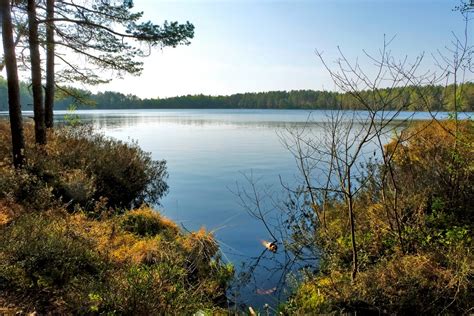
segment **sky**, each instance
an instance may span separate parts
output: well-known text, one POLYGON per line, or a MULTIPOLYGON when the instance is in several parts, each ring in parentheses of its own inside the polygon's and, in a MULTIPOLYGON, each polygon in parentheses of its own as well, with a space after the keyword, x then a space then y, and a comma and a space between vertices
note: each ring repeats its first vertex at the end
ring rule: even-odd
POLYGON ((144 62, 144 71, 140 77, 127 76, 123 79, 114 79, 111 83, 94 88, 93 91, 111 90, 146 98, 160 98, 191 94, 226 95, 243 92, 310 89, 317 90, 334 90, 335 86, 315 53, 316 49, 323 52, 323 56, 330 66, 337 57, 338 46, 350 60, 360 59, 362 66, 370 69, 371 64, 364 56, 363 50, 376 54, 383 44, 384 35, 388 38, 396 36, 390 47, 394 56, 400 58, 407 56, 412 59, 424 52, 426 56, 423 67, 430 69, 434 67, 430 54, 444 48, 452 39, 452 32, 460 34, 465 27, 460 13, 452 10, 460 1, 451 0, 248 0, 134 0, 135 9, 144 12, 144 18, 160 24, 165 20, 182 22, 189 21, 195 25, 195 36, 190 45, 173 48, 156 49, 144 62))

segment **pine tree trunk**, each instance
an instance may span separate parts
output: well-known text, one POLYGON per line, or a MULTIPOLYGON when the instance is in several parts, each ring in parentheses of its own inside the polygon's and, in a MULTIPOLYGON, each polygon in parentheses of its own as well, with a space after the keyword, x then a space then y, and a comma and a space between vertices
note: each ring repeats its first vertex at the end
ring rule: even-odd
MULTIPOLYGON (((55 79, 54 72, 55 71, 54 62, 55 61, 54 56, 55 49, 54 42, 54 22, 50 21, 46 24, 46 38, 47 44, 46 59, 46 76, 45 99, 45 123, 47 128, 52 128, 54 124, 53 118, 54 98, 54 93, 55 87, 54 83, 55 79)), ((47 20, 51 20, 54 19, 54 0, 47 0, 47 20)))
POLYGON ((46 135, 45 120, 43 104, 43 98, 41 78, 41 65, 39 49, 38 32, 38 23, 36 17, 36 5, 35 0, 28 0, 27 11, 28 9, 29 41, 30 51, 32 84, 34 117, 35 125, 35 139, 37 144, 46 144, 46 135))
POLYGON ((22 166, 25 162, 24 149, 24 138, 21 112, 20 95, 19 83, 17 66, 13 36, 11 14, 11 10, 9 0, 0 0, 0 11, 2 22, 2 33, 4 53, 5 64, 7 75, 9 112, 11 131, 13 162, 15 167, 18 168, 22 166))

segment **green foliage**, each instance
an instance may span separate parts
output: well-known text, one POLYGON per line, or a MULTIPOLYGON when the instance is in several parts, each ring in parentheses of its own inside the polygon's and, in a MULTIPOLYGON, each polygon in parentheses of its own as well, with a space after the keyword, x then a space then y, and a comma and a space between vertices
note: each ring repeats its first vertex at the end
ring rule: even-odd
POLYGON ((75 204, 84 205, 88 205, 93 198, 96 191, 96 185, 95 178, 89 175, 81 169, 73 169, 66 172, 59 173, 57 179, 54 186, 56 195, 62 197, 66 199, 66 201, 71 201, 75 204))
MULTIPOLYGON (((141 74, 143 63, 140 58, 148 54, 148 49, 155 46, 164 47, 175 47, 179 45, 189 45, 191 40, 194 36, 194 26, 189 22, 181 24, 177 22, 166 22, 161 25, 142 20, 143 12, 134 12, 133 7, 133 1, 98 1, 87 4, 78 4, 73 1, 58 1, 53 3, 55 16, 61 19, 54 19, 54 44, 62 49, 60 58, 62 67, 56 70, 56 81, 69 82, 79 81, 91 85, 108 82, 116 75, 121 76, 125 73, 136 75, 141 74), (69 56, 83 55, 87 64, 79 64, 69 56), (109 70, 114 75, 108 77, 104 76, 103 68, 109 70)), ((15 13, 20 17, 27 12, 26 3, 19 1, 14 4, 15 13)), ((42 26, 48 15, 44 7, 38 6, 38 17, 40 21, 40 32, 44 32, 42 26)), ((47 46, 54 50, 54 46, 47 46)), ((46 44, 42 39, 41 44, 46 44)), ((40 37, 46 36, 40 33, 40 37)))
MULTIPOLYGON (((128 219, 126 215, 99 220, 92 220, 81 214, 72 215, 60 209, 55 209, 46 213, 29 212, 17 214, 17 218, 0 227, 0 299, 7 298, 20 305, 34 304, 36 310, 43 313, 80 314, 100 313, 153 315, 165 313, 178 314, 193 312, 200 309, 215 310, 219 302, 225 302, 225 290, 233 274, 233 266, 221 264, 217 251, 216 244, 211 235, 202 231, 190 234, 182 234, 172 222, 166 223, 166 230, 162 230, 154 236, 143 237, 131 234, 117 225, 128 219)), ((132 212, 143 214, 153 212, 148 209, 140 209, 132 212)))
MULTIPOLYGON (((57 90, 58 98, 55 103, 55 109, 67 110, 71 103, 81 108, 92 106, 98 109, 148 109, 159 108, 232 109, 238 108, 249 109, 357 109, 366 109, 349 95, 326 91, 301 90, 285 91, 276 91, 253 93, 242 93, 226 96, 190 95, 160 99, 141 99, 134 95, 126 95, 119 92, 105 91, 96 94, 68 87, 57 90)), ((453 90, 450 85, 446 88, 439 86, 427 86, 423 87, 405 87, 401 97, 393 100, 391 104, 387 104, 387 109, 420 110, 453 111, 453 90)), ((459 110, 471 112, 474 108, 474 84, 466 82, 458 92, 459 110)), ((7 110, 6 105, 6 82, 0 81, 0 109, 7 110)), ((26 84, 21 84, 21 96, 23 104, 31 104, 31 98, 26 84)), ((383 95, 383 89, 378 92, 383 95)), ((391 91, 396 94, 402 92, 391 91)))
POLYGON ((141 209, 128 212, 124 215, 121 222, 121 226, 124 230, 138 235, 143 237, 150 236, 155 236, 161 233, 167 235, 174 237, 178 234, 178 229, 176 225, 172 222, 160 216, 157 212, 150 209, 141 209))
MULTIPOLYGON (((223 281, 226 269, 215 257, 217 250, 213 242, 211 251, 192 252, 186 247, 188 238, 182 235, 176 225, 151 209, 143 208, 109 220, 103 214, 123 213, 129 206, 147 201, 154 202, 165 193, 167 186, 164 180, 166 173, 165 162, 155 162, 135 144, 122 143, 94 134, 88 128, 64 129, 51 132, 48 145, 40 147, 33 145, 33 130, 30 125, 26 129, 29 159, 24 169, 16 170, 11 166, 8 133, 1 134, 0 151, 3 155, 0 174, 0 299, 7 299, 22 305, 34 305, 38 311, 46 313, 51 310, 61 313, 128 313, 134 309, 154 314, 160 311, 186 310, 199 307, 214 309, 214 296, 224 295, 227 280, 223 281), (71 210, 83 209, 95 218, 104 218, 102 222, 88 219, 81 215, 71 215, 64 211, 62 202, 67 202, 71 210), (202 265, 189 265, 195 259, 202 265), (202 253, 205 257, 196 259, 202 253)), ((8 129, 3 123, 0 128, 8 129)))
MULTIPOLYGON (((4 135, 4 139, 0 141, 0 152, 4 154, 5 164, 0 170, 3 176, 0 180, 0 196, 10 196, 19 201, 41 209, 45 208, 55 200, 60 199, 65 203, 69 204, 71 209, 80 207, 87 211, 93 216, 99 216, 107 207, 97 208, 95 204, 107 201, 107 205, 119 211, 146 203, 156 204, 168 192, 166 162, 153 160, 150 154, 145 152, 135 143, 127 143, 108 138, 95 132, 88 126, 77 126, 73 128, 66 128, 50 131, 48 144, 44 147, 33 145, 33 137, 32 126, 27 125, 25 129, 27 144, 28 163, 23 170, 13 170, 9 158, 10 142, 8 134, 4 135)), ((2 129, 7 129, 7 124, 1 124, 2 129)))
POLYGON ((125 269, 118 275, 111 279, 108 289, 102 293, 104 309, 116 311, 121 314, 130 314, 149 315, 166 311, 178 314, 196 310, 205 304, 201 303, 190 293, 193 289, 186 284, 186 279, 187 271, 182 267, 165 264, 159 264, 151 266, 144 266, 146 265, 135 266, 125 269))
POLYGON ((58 216, 52 217, 45 215, 27 214, 18 219, 15 223, 3 230, 0 239, 0 253, 2 259, 0 263, 0 278, 3 282, 2 286, 9 288, 20 288, 26 291, 32 290, 37 291, 45 290, 49 291, 58 288, 66 287, 79 281, 80 277, 88 276, 95 277, 99 275, 102 267, 99 257, 93 250, 92 244, 89 240, 76 236, 72 230, 68 229, 67 222, 58 216))
POLYGON ((67 112, 68 113, 64 115, 64 121, 65 121, 67 125, 74 127, 80 124, 80 119, 78 115, 76 114, 77 106, 73 104, 72 104, 68 107, 67 112))
POLYGON ((321 249, 322 254, 320 272, 307 277, 290 298, 283 309, 289 314, 348 312, 392 314, 462 314, 472 309, 474 298, 472 291, 473 281, 474 242, 472 238, 473 226, 474 175, 472 146, 474 135, 472 121, 432 121, 419 123, 404 131, 402 139, 395 139, 385 147, 387 156, 391 158, 392 173, 387 176, 389 181, 381 176, 387 165, 370 165, 368 175, 361 183, 365 183, 355 202, 356 233, 358 245, 359 269, 356 279, 352 281, 350 277, 352 259, 351 254, 350 232, 347 226, 345 210, 335 201, 326 205, 325 222, 316 232, 316 243, 313 247, 321 249))
MULTIPOLYGON (((0 301, 29 310, 32 305, 41 314, 144 314, 148 315, 186 313, 202 310, 215 311, 226 303, 225 291, 233 275, 233 267, 222 263, 217 244, 212 235, 203 230, 184 235, 175 223, 161 216, 156 211, 144 206, 139 209, 128 211, 128 207, 147 201, 154 202, 165 193, 167 187, 164 181, 166 171, 164 162, 155 162, 135 144, 118 142, 93 133, 86 127, 50 131, 49 144, 40 147, 33 145, 33 127, 26 126, 28 164, 18 171, 12 167, 9 149, 10 141, 7 133, 0 133, 0 153, 2 157, 0 165, 0 301)), ((0 124, 0 129, 8 129, 7 124, 0 124)))
POLYGON ((414 211, 417 207, 424 207, 424 215, 429 216, 434 211, 452 221, 446 224, 472 223, 474 219, 474 210, 469 204, 474 198, 474 175, 473 171, 474 161, 474 124, 470 121, 461 121, 456 125, 455 121, 449 121, 441 123, 434 121, 418 124, 406 132, 405 137, 407 141, 403 142, 394 150, 395 141, 387 146, 389 153, 393 152, 395 179, 401 183, 400 187, 402 198, 402 207, 412 211, 407 216, 417 215, 414 211))
POLYGON ((142 151, 136 143, 127 143, 107 138, 102 135, 91 133, 90 128, 84 127, 63 131, 56 134, 58 151, 57 162, 62 164, 69 169, 81 169, 94 179, 96 190, 93 197, 96 201, 105 196, 110 206, 128 208, 146 203, 156 204, 167 193, 168 187, 165 181, 168 175, 166 169, 166 161, 153 161, 151 155, 142 151))
POLYGON ((9 162, 8 165, 0 166, 0 198, 6 198, 11 199, 14 201, 20 201, 24 205, 39 210, 45 210, 52 205, 56 204, 52 190, 52 188, 46 184, 39 178, 35 175, 23 170, 15 170, 9 162))

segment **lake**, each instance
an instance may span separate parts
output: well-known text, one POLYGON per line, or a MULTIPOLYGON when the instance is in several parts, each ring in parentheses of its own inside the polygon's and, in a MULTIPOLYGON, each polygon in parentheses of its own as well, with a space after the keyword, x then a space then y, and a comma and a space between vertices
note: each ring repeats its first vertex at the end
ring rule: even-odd
MULTIPOLYGON (((144 151, 151 152, 154 159, 166 159, 169 175, 168 183, 171 189, 158 208, 162 214, 174 220, 189 230, 196 230, 202 227, 213 231, 222 251, 224 260, 233 262, 238 269, 240 262, 259 256, 263 249, 260 241, 272 239, 261 223, 250 216, 239 204, 239 200, 235 193, 237 185, 248 186, 244 176, 251 174, 256 178, 260 178, 259 184, 280 189, 279 178, 291 179, 297 171, 293 156, 282 145, 278 133, 289 127, 306 122, 309 112, 301 111, 199 110, 98 111, 76 111, 82 121, 91 123, 105 135, 127 141, 136 141, 144 151)), ((241 299, 253 305, 275 302, 275 298, 268 295, 256 296, 251 289, 242 289, 241 299)), ((273 288, 274 280, 262 275, 258 280, 258 288, 266 289, 273 288)), ((65 112, 58 112, 59 119, 65 112)))
MULTIPOLYGON (((313 122, 320 122, 326 119, 327 111, 283 110, 81 110, 75 112, 83 122, 92 123, 97 130, 108 136, 126 141, 136 141, 143 150, 151 153, 154 159, 163 159, 167 161, 170 191, 157 208, 164 215, 172 219, 190 231, 204 227, 213 232, 221 248, 223 259, 234 263, 237 268, 244 262, 248 262, 262 254, 261 240, 271 240, 271 237, 261 222, 251 217, 239 203, 236 193, 237 185, 244 188, 249 186, 246 176, 252 175, 254 179, 258 179, 257 187, 278 193, 282 189, 280 179, 291 185, 296 184, 298 171, 295 159, 283 144, 281 138, 287 130, 307 124, 314 124, 314 129, 321 128, 313 122)), ((239 299, 253 305, 260 306, 264 303, 276 304, 277 298, 272 294, 261 294, 273 288, 281 276, 276 273, 266 273, 264 269, 256 273, 255 284, 242 288, 239 299)), ((416 119, 429 119, 428 113, 406 113, 399 115, 404 118, 412 116, 416 119)), ((66 113, 65 111, 56 111, 56 120, 61 121, 66 113)), ((271 255, 260 265, 272 265, 271 255)))

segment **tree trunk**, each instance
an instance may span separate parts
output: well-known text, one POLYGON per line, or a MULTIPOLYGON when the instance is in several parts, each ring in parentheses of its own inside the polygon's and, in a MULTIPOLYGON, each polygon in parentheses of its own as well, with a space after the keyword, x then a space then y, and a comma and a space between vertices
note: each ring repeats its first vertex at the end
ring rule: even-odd
POLYGON ((52 128, 54 124, 53 118, 54 98, 54 93, 55 87, 54 83, 55 79, 54 72, 54 53, 55 49, 54 44, 54 22, 50 21, 54 18, 54 0, 47 0, 47 20, 49 21, 46 25, 46 39, 47 43, 46 60, 46 76, 45 99, 45 123, 47 128, 52 128))
POLYGON ((39 144, 46 144, 46 137, 45 120, 43 104, 43 98, 41 78, 41 63, 39 50, 38 31, 38 24, 36 14, 36 5, 35 0, 28 0, 27 11, 28 9, 29 41, 30 51, 32 83, 34 116, 35 126, 35 141, 39 144))
POLYGON ((353 255, 352 262, 352 269, 351 278, 352 282, 355 282, 356 277, 358 270, 358 259, 356 242, 355 229, 354 217, 353 202, 353 197, 349 195, 349 216, 351 233, 351 237, 352 255, 353 255))
POLYGON ((11 10, 9 0, 0 0, 0 11, 2 22, 2 33, 4 53, 5 64, 7 76, 9 113, 11 130, 13 160, 14 166, 17 168, 21 167, 25 162, 24 149, 25 146, 24 141, 21 109, 20 98, 20 94, 18 74, 13 35, 11 15, 11 10))
POLYGON ((352 254, 352 267, 351 280, 354 284, 358 270, 358 259, 356 239, 355 229, 354 210, 354 196, 352 190, 352 181, 351 170, 349 166, 347 169, 347 179, 346 198, 346 202, 348 209, 348 213, 350 225, 351 238, 352 254))

